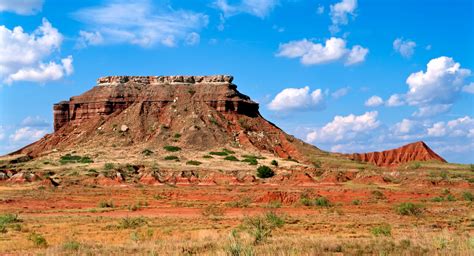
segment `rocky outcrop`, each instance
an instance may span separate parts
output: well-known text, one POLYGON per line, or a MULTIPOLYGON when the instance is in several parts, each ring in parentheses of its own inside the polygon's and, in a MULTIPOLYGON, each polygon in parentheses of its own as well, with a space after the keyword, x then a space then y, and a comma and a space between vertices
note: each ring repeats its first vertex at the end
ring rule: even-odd
POLYGON ((356 153, 348 155, 350 159, 358 161, 367 162, 374 164, 378 166, 397 166, 397 165, 413 161, 429 161, 433 160, 435 161, 446 162, 446 160, 439 156, 432 150, 423 142, 419 141, 420 142, 411 143, 395 149, 380 152, 360 153, 356 153))

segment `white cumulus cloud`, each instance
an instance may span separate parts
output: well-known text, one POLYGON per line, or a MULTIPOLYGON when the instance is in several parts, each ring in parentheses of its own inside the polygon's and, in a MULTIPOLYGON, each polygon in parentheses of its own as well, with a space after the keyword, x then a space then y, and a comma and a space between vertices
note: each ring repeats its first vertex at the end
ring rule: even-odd
POLYGON ((104 42, 104 38, 103 38, 101 33, 97 31, 93 32, 86 31, 80 30, 79 33, 79 37, 77 40, 76 47, 80 48, 84 48, 88 46, 89 45, 99 45, 103 43, 104 42))
POLYGON ((324 96, 321 89, 317 89, 310 93, 310 88, 307 86, 302 88, 287 88, 278 93, 272 101, 268 105, 268 109, 276 111, 287 111, 296 110, 315 109, 317 110, 325 108, 325 103, 324 96))
POLYGON ((400 55, 406 58, 410 58, 414 53, 416 45, 417 44, 413 41, 409 40, 405 40, 402 38, 398 38, 394 40, 393 45, 393 49, 399 53, 400 53, 400 55))
POLYGON ((389 97, 390 98, 386 101, 386 105, 390 107, 394 107, 401 106, 405 104, 404 99, 404 95, 396 94, 394 94, 389 97))
POLYGON ((470 94, 474 94, 474 84, 472 81, 470 84, 465 86, 462 88, 463 92, 470 93, 470 94))
POLYGON ((44 136, 47 132, 47 130, 45 129, 39 129, 31 127, 23 127, 18 129, 12 134, 9 137, 12 142, 19 142, 30 143, 35 141, 39 139, 44 136))
POLYGON ((346 48, 346 41, 341 38, 333 37, 327 40, 326 40, 324 45, 320 43, 315 43, 309 40, 305 39, 297 41, 291 41, 287 43, 280 44, 279 49, 276 55, 280 57, 295 58, 300 58, 300 62, 305 65, 313 65, 326 63, 344 59, 346 65, 352 65, 364 61, 369 50, 359 45, 354 46, 350 49, 346 48))
POLYGON ((42 9, 43 4, 43 0, 0 0, 0 12, 8 11, 9 12, 13 12, 20 15, 32 15, 37 13, 41 11, 42 9))
POLYGON ((349 15, 351 16, 355 16, 355 11, 357 7, 357 0, 342 0, 342 1, 330 6, 330 15, 332 23, 332 24, 329 28, 329 29, 332 33, 336 33, 340 31, 340 26, 343 25, 347 25, 348 23, 348 19, 349 15))
POLYGON ((153 5, 152 1, 146 0, 140 0, 131 2, 127 2, 116 0, 108 0, 104 5, 82 9, 73 14, 74 17, 88 26, 88 32, 81 35, 78 40, 78 44, 107 44, 128 43, 145 47, 152 46, 158 44, 170 47, 176 46, 179 41, 184 41, 191 32, 195 32, 207 26, 208 22, 208 16, 204 14, 185 10, 161 9, 153 5))
POLYGON ((324 143, 335 143, 340 141, 351 140, 361 136, 365 136, 373 130, 380 126, 380 121, 377 120, 378 113, 376 110, 371 112, 367 112, 362 115, 358 115, 351 114, 347 116, 335 116, 333 120, 322 127, 314 129, 306 135, 306 141, 313 143, 321 142, 324 143))
POLYGON ((331 95, 334 99, 338 99, 346 95, 347 95, 350 90, 350 88, 348 87, 343 87, 345 88, 341 88, 333 92, 331 95))
POLYGON ((0 26, 0 79, 9 84, 19 81, 45 82, 51 80, 56 80, 60 79, 66 75, 70 75, 73 71, 72 60, 72 55, 62 59, 60 64, 52 60, 45 62, 54 51, 59 51, 64 37, 44 18, 42 24, 31 34, 25 33, 22 27, 18 26, 11 30, 4 26, 0 26))
POLYGON ((368 107, 376 107, 382 105, 384 103, 382 98, 378 96, 374 95, 375 96, 370 97, 365 103, 364 105, 368 107))

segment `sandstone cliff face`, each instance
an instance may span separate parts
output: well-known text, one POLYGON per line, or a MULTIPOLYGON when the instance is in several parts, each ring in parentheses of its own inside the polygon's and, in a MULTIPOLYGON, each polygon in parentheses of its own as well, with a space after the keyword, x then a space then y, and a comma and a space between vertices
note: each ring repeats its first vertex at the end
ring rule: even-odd
POLYGON ((424 142, 420 141, 414 143, 408 144, 396 149, 388 150, 380 152, 360 153, 356 153, 348 155, 350 159, 360 161, 372 163, 378 166, 397 166, 397 165, 413 161, 429 161, 433 160, 443 162, 447 161, 431 150, 424 142))
POLYGON ((55 150, 73 149, 75 147, 90 148, 91 152, 110 147, 155 148, 165 145, 175 145, 187 150, 205 150, 218 147, 235 146, 250 150, 267 151, 284 158, 291 158, 305 161, 312 156, 322 153, 319 149, 294 138, 263 118, 258 111, 258 105, 247 96, 238 92, 232 76, 219 75, 215 76, 111 76, 99 78, 95 87, 85 93, 54 105, 54 126, 55 132, 14 153, 24 153, 34 157, 55 150))

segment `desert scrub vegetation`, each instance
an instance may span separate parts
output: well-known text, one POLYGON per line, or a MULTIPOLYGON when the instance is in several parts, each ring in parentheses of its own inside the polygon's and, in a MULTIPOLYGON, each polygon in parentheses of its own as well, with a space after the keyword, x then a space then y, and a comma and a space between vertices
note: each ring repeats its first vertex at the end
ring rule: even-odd
POLYGON ((242 160, 240 161, 242 162, 246 162, 250 164, 248 165, 256 165, 258 164, 258 160, 254 158, 246 158, 242 160))
POLYGON ((113 170, 115 167, 116 166, 112 163, 105 163, 104 165, 104 169, 107 170, 113 170))
POLYGON ((275 174, 273 170, 269 167, 264 165, 257 167, 257 174, 256 172, 257 177, 262 178, 269 178, 274 176, 275 174))
POLYGON ((272 165, 276 167, 279 165, 277 161, 276 160, 272 160, 271 162, 271 166, 272 165))
POLYGON ((21 225, 20 227, 18 223, 21 222, 21 221, 16 214, 4 214, 0 215, 0 233, 6 233, 7 231, 7 227, 12 227, 15 229, 21 229, 21 225), (12 226, 15 224, 16 224, 16 226, 12 226))
POLYGON ((143 207, 147 207, 148 206, 148 202, 144 201, 138 201, 133 204, 130 205, 129 204, 127 208, 131 211, 137 211, 143 208, 143 207))
POLYGON ((145 156, 149 156, 153 154, 154 152, 152 150, 148 149, 144 149, 142 152, 143 155, 145 156))
POLYGON ((384 223, 382 224, 381 224, 371 228, 370 230, 373 235, 377 237, 382 236, 391 236, 391 227, 389 224, 385 223, 384 223))
POLYGON ((192 165, 197 166, 202 164, 202 162, 194 160, 189 160, 191 161, 187 161, 186 164, 188 165, 192 165))
POLYGON ((143 217, 127 217, 129 216, 122 218, 119 222, 116 227, 120 229, 134 229, 145 225, 149 222, 143 217))
POLYGON ((463 192, 462 196, 464 200, 468 201, 472 201, 470 202, 474 201, 474 196, 471 192, 467 191, 466 191, 464 192, 463 192))
POLYGON ((274 229, 283 227, 285 221, 279 216, 273 212, 269 212, 262 216, 248 217, 244 219, 242 226, 244 230, 245 230, 252 236, 254 245, 260 244, 262 243, 271 236, 274 229))
POLYGON ((164 159, 164 160, 168 160, 169 161, 174 160, 179 161, 179 157, 178 156, 170 155, 169 156, 165 156, 164 159))
POLYGON ((229 153, 222 151, 213 151, 209 152, 209 155, 224 156, 228 156, 229 154, 229 153))
POLYGON ((240 160, 236 157, 232 155, 228 156, 227 155, 224 159, 224 160, 231 161, 238 161, 240 160))
POLYGON ((211 159, 214 158, 210 155, 204 155, 203 158, 206 159, 211 159))
POLYGON ((395 208, 396 213, 403 215, 419 216, 422 214, 424 207, 423 205, 409 202, 403 202, 405 203, 398 204, 395 208))
POLYGON ((176 152, 181 150, 181 148, 176 146, 167 145, 163 147, 163 149, 169 152, 176 152))
POLYGON ((29 234, 28 239, 30 241, 35 245, 33 246, 40 247, 47 247, 48 245, 47 241, 46 240, 43 235, 34 232, 29 234))
POLYGON ((311 199, 305 196, 304 196, 300 198, 300 204, 304 205, 305 206, 315 206, 324 207, 328 207, 332 206, 331 202, 325 197, 320 197, 313 199, 311 199))
POLYGON ((60 164, 79 163, 93 163, 93 161, 90 157, 86 156, 81 156, 75 155, 67 154, 65 155, 60 157, 60 161, 59 159, 60 164))
POLYGON ((66 241, 62 246, 63 250, 70 251, 77 251, 81 248, 81 244, 78 242, 74 240, 69 240, 71 241, 66 241))

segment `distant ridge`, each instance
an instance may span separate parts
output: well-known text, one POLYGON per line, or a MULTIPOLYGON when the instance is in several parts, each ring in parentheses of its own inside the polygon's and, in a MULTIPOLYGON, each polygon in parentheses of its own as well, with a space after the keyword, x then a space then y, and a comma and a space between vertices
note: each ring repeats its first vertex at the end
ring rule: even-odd
POLYGON ((348 154, 349 158, 353 160, 367 162, 372 163, 378 166, 394 166, 405 163, 413 161, 427 161, 434 160, 442 162, 446 162, 447 161, 437 154, 431 149, 422 141, 411 143, 398 148, 379 152, 360 153, 348 154))

